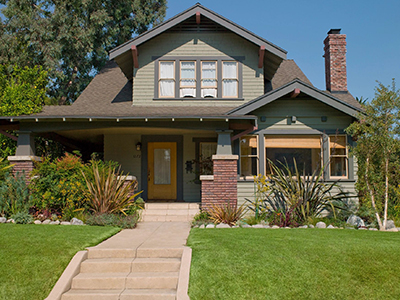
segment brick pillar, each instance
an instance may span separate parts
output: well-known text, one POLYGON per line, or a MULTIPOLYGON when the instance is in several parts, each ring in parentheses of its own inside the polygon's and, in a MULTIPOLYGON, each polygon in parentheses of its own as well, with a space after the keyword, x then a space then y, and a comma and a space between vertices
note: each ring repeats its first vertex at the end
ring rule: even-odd
POLYGON ((331 29, 328 33, 328 35, 324 41, 324 50, 326 81, 326 90, 333 92, 342 92, 347 91, 347 78, 346 55, 346 35, 340 33, 340 29, 331 29))
POLYGON ((237 165, 238 155, 212 155, 214 175, 204 175, 200 176, 201 184, 201 201, 202 209, 207 209, 214 205, 229 203, 235 206, 237 205, 237 165))
POLYGON ((8 159, 10 162, 10 164, 14 165, 12 169, 12 173, 15 177, 18 173, 19 176, 24 176, 25 178, 25 182, 26 182, 28 186, 31 180, 30 174, 31 172, 34 168, 34 161, 40 161, 41 159, 40 157, 34 156, 9 156, 8 159))

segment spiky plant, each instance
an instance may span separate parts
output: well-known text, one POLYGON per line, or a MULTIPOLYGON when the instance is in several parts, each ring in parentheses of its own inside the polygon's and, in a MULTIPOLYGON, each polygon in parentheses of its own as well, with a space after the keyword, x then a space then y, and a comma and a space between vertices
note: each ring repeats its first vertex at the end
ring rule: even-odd
POLYGON ((137 182, 133 181, 127 184, 125 183, 127 176, 121 173, 119 168, 117 172, 114 167, 106 168, 99 168, 98 164, 93 164, 92 168, 82 173, 85 179, 87 187, 85 194, 91 211, 96 214, 117 213, 121 213, 126 214, 125 211, 135 204, 134 198, 142 192, 136 193, 132 195, 132 189, 137 182))
POLYGON ((271 179, 273 183, 271 187, 272 194, 282 196, 288 203, 289 207, 293 207, 296 215, 300 221, 305 221, 310 217, 314 217, 320 215, 324 210, 329 209, 335 214, 336 209, 346 209, 346 200, 350 197, 347 193, 343 191, 338 181, 330 182, 323 181, 323 173, 326 166, 316 170, 310 175, 306 175, 305 170, 301 174, 297 166, 296 160, 294 158, 294 171, 292 171, 287 162, 281 163, 279 167, 271 161, 269 161, 272 173, 271 179))
POLYGON ((224 223, 229 225, 232 226, 236 224, 236 222, 243 218, 246 209, 243 203, 240 207, 236 207, 238 206, 231 204, 229 201, 224 203, 218 204, 213 204, 207 211, 210 216, 210 218, 213 222, 217 224, 220 223, 224 223))

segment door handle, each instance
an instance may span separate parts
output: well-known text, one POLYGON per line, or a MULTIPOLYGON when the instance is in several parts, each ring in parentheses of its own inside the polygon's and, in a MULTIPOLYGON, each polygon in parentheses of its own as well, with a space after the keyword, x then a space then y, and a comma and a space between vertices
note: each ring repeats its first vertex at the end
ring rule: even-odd
POLYGON ((150 170, 148 170, 147 179, 150 183, 151 178, 150 174, 150 170))

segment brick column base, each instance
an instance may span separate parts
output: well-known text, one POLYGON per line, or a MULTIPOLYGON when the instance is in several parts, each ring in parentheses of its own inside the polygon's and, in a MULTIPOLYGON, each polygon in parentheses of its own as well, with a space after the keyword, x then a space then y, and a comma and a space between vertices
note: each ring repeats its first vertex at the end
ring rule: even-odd
POLYGON ((214 175, 204 175, 200 176, 201 184, 201 206, 205 211, 214 205, 230 203, 232 205, 237 206, 237 165, 238 155, 213 155, 213 169, 214 175))
POLYGON ((31 172, 34 168, 34 161, 40 161, 41 159, 40 157, 34 156, 9 156, 8 159, 13 166, 12 171, 13 176, 19 175, 20 176, 24 176, 25 178, 25 182, 29 185, 31 180, 30 175, 31 172))

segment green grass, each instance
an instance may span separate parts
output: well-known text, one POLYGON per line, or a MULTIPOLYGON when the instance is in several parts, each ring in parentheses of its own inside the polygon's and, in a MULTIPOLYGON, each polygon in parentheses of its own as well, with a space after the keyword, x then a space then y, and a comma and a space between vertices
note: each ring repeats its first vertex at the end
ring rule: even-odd
POLYGON ((39 225, 30 225, 0 224, 0 299, 18 299, 41 300, 47 297, 56 282, 71 259, 77 251, 82 250, 86 247, 95 245, 119 231, 119 228, 109 227, 73 226, 39 225))
POLYGON ((192 229, 187 243, 193 250, 189 289, 190 300, 209 299, 241 299, 368 299, 400 299, 400 233, 361 231, 354 230, 302 229, 279 229, 275 230, 244 228, 235 229, 192 229))

